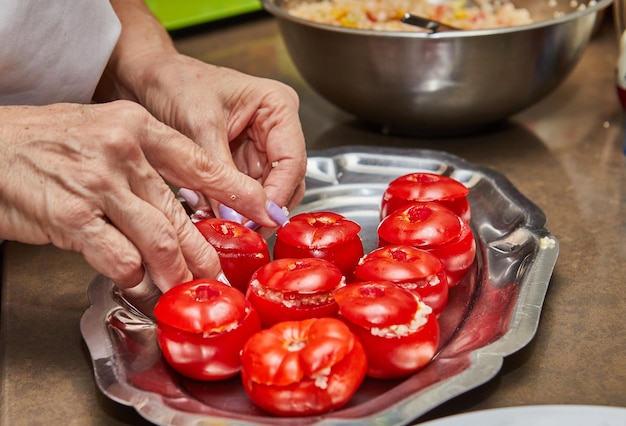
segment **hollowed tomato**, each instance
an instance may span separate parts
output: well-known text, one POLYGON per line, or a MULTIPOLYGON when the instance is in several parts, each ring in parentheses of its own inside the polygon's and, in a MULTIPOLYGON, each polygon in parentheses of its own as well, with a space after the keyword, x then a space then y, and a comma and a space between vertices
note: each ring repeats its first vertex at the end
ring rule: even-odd
POLYGON ((432 308, 435 315, 439 315, 446 306, 448 299, 448 284, 445 271, 442 262, 432 253, 411 246, 389 245, 377 249, 365 255, 360 261, 354 273, 356 281, 377 281, 381 280, 394 282, 395 284, 419 295, 426 304, 432 308))
POLYGON ((300 416, 321 414, 344 405, 350 399, 362 382, 365 375, 367 359, 362 345, 345 324, 335 318, 321 318, 282 322, 270 328, 261 331, 250 338, 243 349, 241 357, 243 367, 241 373, 243 387, 250 398, 256 405, 273 414, 284 416, 300 416))
POLYGON ((405 376, 420 370, 430 362, 435 355, 439 342, 439 324, 431 308, 422 301, 419 296, 390 282, 382 281, 365 282, 349 284, 335 291, 334 295, 339 307, 339 316, 350 328, 364 346, 368 362, 367 375, 374 378, 396 378, 405 376))
POLYGON ((469 194, 469 189, 460 182, 448 176, 433 173, 417 172, 398 177, 389 183, 386 190, 383 195, 381 207, 381 219, 385 217, 394 211, 413 202, 435 201, 440 203, 451 209, 460 217, 468 223, 470 219, 470 206, 466 196, 469 194))
POLYGON ((155 306, 154 312, 157 322, 157 342, 167 363, 182 375, 199 380, 221 380, 235 375, 241 370, 240 352, 249 337, 260 330, 260 320, 255 310, 240 291, 214 279, 198 279, 175 286, 162 295, 155 306))
POLYGON ((428 251, 437 257, 443 263, 446 273, 449 286, 454 286, 464 277, 474 261, 476 252, 476 245, 473 234, 469 225, 450 209, 440 204, 432 202, 415 202, 397 210, 385 217, 378 226, 379 246, 385 246, 390 244, 413 246, 428 251))
POLYGON ((259 314, 264 328, 285 320, 300 320, 317 317, 331 317, 337 314, 337 306, 332 295, 333 291, 345 282, 343 275, 337 266, 327 260, 315 258, 304 258, 300 259, 285 258, 274 260, 256 271, 252 277, 246 295, 259 314))
POLYGON ((270 255, 268 245, 264 238, 258 233, 237 222, 219 218, 210 218, 194 223, 198 229, 209 243, 215 248, 219 257, 222 270, 231 285, 244 293, 246 292, 248 284, 253 272, 270 261, 270 255))
POLYGON ((273 251, 274 259, 285 258, 321 258, 332 262, 338 267, 346 278, 350 279, 358 261, 364 254, 362 241, 359 235, 361 228, 359 224, 335 212, 309 212, 296 215, 277 231, 275 243, 273 251))

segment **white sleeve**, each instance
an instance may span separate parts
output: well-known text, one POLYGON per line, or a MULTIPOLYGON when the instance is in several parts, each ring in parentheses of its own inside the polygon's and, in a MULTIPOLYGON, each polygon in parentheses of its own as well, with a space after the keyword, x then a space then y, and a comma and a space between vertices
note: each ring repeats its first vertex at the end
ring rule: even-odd
POLYGON ((0 0, 0 105, 32 104, 38 105, 61 102, 89 103, 121 31, 121 25, 108 0, 0 0))

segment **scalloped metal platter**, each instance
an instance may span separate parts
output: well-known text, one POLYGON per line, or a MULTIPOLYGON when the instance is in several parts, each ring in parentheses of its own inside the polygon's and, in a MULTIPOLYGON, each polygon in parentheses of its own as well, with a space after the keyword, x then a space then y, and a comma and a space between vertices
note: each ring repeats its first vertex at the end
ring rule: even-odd
POLYGON ((362 227, 361 235, 366 251, 376 248, 378 218, 381 196, 388 182, 398 176, 416 171, 427 171, 452 176, 470 188, 471 223, 477 243, 477 258, 471 270, 460 284, 451 289, 448 305, 440 317, 441 347, 432 362, 422 370, 405 379, 393 380, 366 379, 349 403, 341 409, 321 416, 294 418, 277 418, 263 412, 249 401, 237 377, 220 382, 204 383, 187 379, 172 371, 162 359, 155 338, 155 326, 150 313, 137 308, 123 298, 106 277, 96 275, 88 290, 91 305, 81 319, 81 331, 91 354, 96 382, 103 393, 113 400, 133 407, 148 421, 162 425, 256 425, 260 424, 283 425, 399 425, 408 424, 438 405, 491 379, 500 371, 504 357, 524 347, 536 333, 544 299, 558 254, 558 242, 545 227, 546 219, 542 211, 522 194, 499 172, 470 164, 462 159, 441 151, 374 147, 348 146, 309 153, 307 175, 307 192, 299 208, 292 212, 332 210, 357 221, 362 227))

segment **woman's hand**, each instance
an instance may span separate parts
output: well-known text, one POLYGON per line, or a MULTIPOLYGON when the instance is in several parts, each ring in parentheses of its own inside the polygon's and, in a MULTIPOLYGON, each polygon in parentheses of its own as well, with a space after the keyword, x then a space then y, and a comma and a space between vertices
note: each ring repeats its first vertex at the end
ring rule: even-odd
MULTIPOLYGON (((185 134, 217 158, 261 183, 269 198, 281 206, 294 207, 300 202, 304 193, 304 175, 306 168, 306 155, 304 139, 298 116, 298 97, 293 89, 277 81, 250 76, 234 70, 210 65, 189 57, 177 54, 160 59, 161 67, 147 67, 152 72, 145 79, 148 87, 159 87, 159 91, 147 90, 148 95, 141 101, 156 117, 185 134)), ((191 188, 213 198, 203 187, 195 186, 191 188)))
POLYGON ((227 201, 236 209, 255 213, 255 220, 267 226, 274 224, 266 212, 267 196, 260 185, 211 156, 191 140, 155 119, 145 109, 133 102, 120 101, 99 105, 58 104, 42 107, 0 107, 0 174, 3 178, 0 189, 0 237, 35 244, 51 243, 61 248, 80 252, 91 265, 123 288, 133 287, 142 281, 146 270, 162 291, 195 276, 214 277, 220 272, 218 256, 191 222, 164 179, 178 186, 203 188, 222 203, 227 201))
MULTIPOLYGON (((279 205, 293 208, 299 203, 304 193, 304 175, 306 168, 305 143, 298 115, 299 100, 294 90, 277 81, 250 76, 231 69, 211 65, 178 53, 168 35, 141 0, 111 0, 122 23, 122 33, 97 94, 97 99, 106 100, 119 98, 132 100, 141 104, 159 120, 184 134, 204 148, 214 159, 260 182, 269 198, 279 205)), ((186 188, 197 191, 200 198, 217 199, 210 189, 197 182, 186 188)), ((255 220, 255 212, 246 206, 241 210, 230 201, 225 201, 228 206, 234 208, 248 218, 255 220)))

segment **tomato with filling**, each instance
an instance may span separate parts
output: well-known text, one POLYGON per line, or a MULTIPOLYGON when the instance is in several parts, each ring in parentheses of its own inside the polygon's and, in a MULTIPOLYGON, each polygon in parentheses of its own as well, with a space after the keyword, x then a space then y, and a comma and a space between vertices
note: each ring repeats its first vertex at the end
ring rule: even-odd
POLYGON ((420 296, 425 303, 432 308, 435 315, 439 315, 444 309, 448 300, 448 285, 445 270, 442 263, 436 256, 429 252, 412 246, 394 245, 390 245, 374 250, 363 257, 355 270, 355 281, 374 281, 381 280, 390 281, 420 296))
POLYGON ((390 282, 380 281, 372 281, 350 284, 335 291, 335 297, 339 307, 339 316, 350 328, 364 346, 368 361, 367 375, 374 378, 397 378, 406 376, 422 369, 432 360, 438 348, 440 333, 438 321, 431 308, 422 301, 419 296, 390 282))
POLYGON ((385 217, 392 212, 413 202, 418 201, 433 201, 441 203, 452 210, 466 222, 470 222, 470 206, 467 197, 469 193, 469 189, 460 182, 448 176, 433 173, 421 172, 415 172, 398 177, 389 183, 382 197, 381 210, 381 219, 385 217))
POLYGON ((331 262, 324 259, 312 258, 284 258, 274 260, 256 271, 252 277, 246 295, 259 314, 263 327, 268 327, 281 321, 292 320, 300 320, 316 317, 331 317, 337 314, 337 306, 332 296, 333 290, 344 284, 345 280, 339 268, 331 262))
POLYGON ((258 233, 237 222, 219 218, 208 218, 195 223, 196 227, 210 244, 215 248, 219 257, 222 270, 231 285, 245 293, 252 273, 270 261, 270 255, 268 245, 264 238, 258 233))
POLYGON ((446 273, 449 286, 457 285, 467 273, 475 259, 476 245, 472 231, 468 223, 461 219, 458 215, 448 208, 435 202, 415 202, 397 210, 390 214, 381 221, 377 229, 380 247, 392 244, 397 245, 410 245, 430 252, 438 258, 443 263, 446 273))
POLYGON ((360 258, 364 253, 362 240, 359 235, 361 228, 359 224, 336 212, 310 212, 295 215, 283 226, 277 232, 273 251, 274 259, 283 258, 322 258, 330 261, 337 265, 345 277, 349 279, 360 258))
POLYGON ((304 416, 321 414, 341 407, 346 404, 356 391, 364 379, 367 366, 367 359, 362 345, 346 325, 335 318, 314 318, 298 321, 288 321, 279 323, 252 336, 244 346, 241 357, 242 363, 241 376, 244 390, 256 405, 275 415, 284 416, 304 416))
POLYGON ((182 375, 198 380, 221 380, 235 375, 241 370, 240 352, 248 338, 261 329, 260 320, 255 310, 240 291, 215 279, 198 279, 177 285, 163 294, 156 303, 154 310, 157 326, 157 341, 166 362, 182 375))

